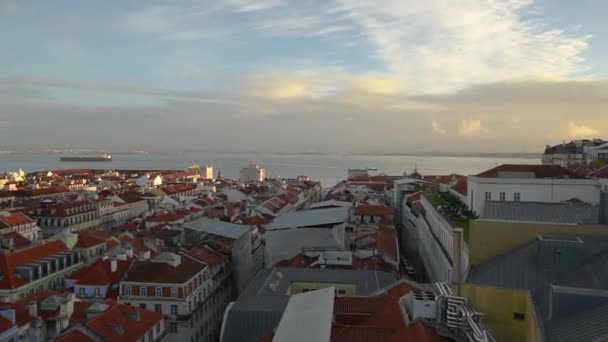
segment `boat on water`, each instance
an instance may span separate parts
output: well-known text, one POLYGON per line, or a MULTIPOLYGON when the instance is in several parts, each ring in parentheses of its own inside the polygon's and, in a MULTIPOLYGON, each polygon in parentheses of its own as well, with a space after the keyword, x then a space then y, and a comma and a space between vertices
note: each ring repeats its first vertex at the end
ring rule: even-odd
POLYGON ((60 161, 65 162, 111 162, 112 160, 112 156, 106 153, 102 154, 104 155, 96 156, 64 156, 60 157, 60 161))

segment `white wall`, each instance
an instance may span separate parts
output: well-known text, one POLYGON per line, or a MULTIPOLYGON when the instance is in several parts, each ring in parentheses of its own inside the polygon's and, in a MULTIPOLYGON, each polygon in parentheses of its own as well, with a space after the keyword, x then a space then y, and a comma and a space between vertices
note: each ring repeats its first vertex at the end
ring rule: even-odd
POLYGON ((533 202, 562 202, 573 198, 577 198, 591 204, 599 204, 599 184, 598 180, 577 179, 536 179, 492 178, 485 178, 473 176, 469 176, 468 183, 468 201, 469 207, 479 214, 483 213, 483 206, 485 202, 485 192, 491 192, 492 196, 491 200, 495 201, 500 200, 500 193, 505 191, 506 197, 506 201, 514 201, 514 193, 520 193, 520 201, 533 202))
MULTIPOLYGON (((108 290, 108 286, 93 286, 85 285, 87 286, 79 285, 75 285, 74 287, 74 291, 75 295, 79 298, 106 298, 108 290), (100 292, 100 296, 98 297, 95 296, 95 288, 99 288, 100 292), (81 294, 81 289, 84 289, 84 295, 81 294)), ((67 281, 66 279, 66 283, 67 285, 67 281)))

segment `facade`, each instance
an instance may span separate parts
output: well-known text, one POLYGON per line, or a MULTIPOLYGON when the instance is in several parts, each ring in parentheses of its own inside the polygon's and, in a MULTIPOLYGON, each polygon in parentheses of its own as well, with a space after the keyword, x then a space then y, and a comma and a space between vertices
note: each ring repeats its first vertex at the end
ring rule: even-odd
POLYGON ((542 202, 561 202, 576 199, 592 204, 598 204, 600 191, 598 179, 585 179, 560 166, 554 165, 502 165, 468 178, 468 192, 467 199, 469 208, 477 213, 482 213, 485 201, 542 202))
POLYGON ((586 151, 586 156, 588 161, 593 161, 597 160, 606 161, 608 160, 608 142, 605 143, 597 146, 592 146, 587 148, 586 151))
POLYGON ((212 312, 212 305, 219 303, 227 304, 230 294, 230 288, 220 287, 225 278, 230 276, 230 270, 223 264, 216 268, 211 267, 206 263, 185 251, 180 251, 179 254, 165 252, 147 261, 135 262, 127 272, 120 284, 118 302, 162 313, 167 320, 169 327, 168 341, 188 341, 195 340, 210 341, 217 332, 214 328, 219 322, 222 313, 217 308, 212 312))
POLYGON ((99 229, 101 223, 99 210, 95 203, 88 201, 58 202, 48 201, 43 201, 34 213, 38 226, 41 227, 45 236, 51 236, 62 231, 67 230, 74 232, 99 229))
POLYGON ((0 254, 0 271, 3 277, 0 281, 0 302, 13 302, 42 290, 53 290, 65 288, 65 276, 79 268, 83 265, 79 252, 74 250, 68 250, 62 241, 53 241, 12 252, 6 251, 0 254))
POLYGON ((249 282, 264 266, 264 246, 262 243, 262 238, 256 227, 245 225, 241 225, 205 218, 200 218, 184 225, 186 232, 186 240, 192 243, 201 245, 208 244, 219 249, 224 253, 230 257, 235 284, 235 290, 239 293, 244 290, 249 282))
POLYGON ((260 167, 260 165, 256 163, 251 163, 245 168, 241 168, 239 180, 242 184, 243 183, 261 182, 266 178, 265 169, 260 167))
POLYGON ((31 241, 38 241, 41 237, 41 230, 36 224, 36 222, 26 215, 20 212, 8 212, 4 213, 0 212, 0 235, 14 232, 18 233, 26 238, 31 241))

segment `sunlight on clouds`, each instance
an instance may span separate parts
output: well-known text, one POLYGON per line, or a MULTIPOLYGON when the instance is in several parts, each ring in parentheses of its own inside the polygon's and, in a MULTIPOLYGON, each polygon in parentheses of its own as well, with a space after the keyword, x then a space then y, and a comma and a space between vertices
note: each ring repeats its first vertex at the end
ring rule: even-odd
POLYGON ((596 137, 600 134, 600 130, 593 128, 587 126, 583 124, 577 124, 573 122, 568 122, 568 133, 569 137, 574 139, 581 138, 589 138, 596 137))
POLYGON ((463 136, 475 136, 487 130, 482 126, 481 120, 472 120, 468 119, 466 120, 462 120, 460 124, 459 130, 459 134, 463 136))
POLYGON ((394 78, 378 76, 363 76, 355 79, 354 83, 356 88, 370 94, 387 95, 394 95, 398 94, 403 93, 403 88, 400 81, 394 78))
POLYGON ((440 125, 437 121, 433 120, 432 123, 432 127, 434 132, 441 135, 445 135, 447 134, 447 130, 440 125))
POLYGON ((303 97, 309 95, 309 85, 304 82, 300 81, 292 80, 294 81, 287 81, 283 83, 277 85, 271 89, 268 94, 271 98, 282 99, 287 99, 303 97))

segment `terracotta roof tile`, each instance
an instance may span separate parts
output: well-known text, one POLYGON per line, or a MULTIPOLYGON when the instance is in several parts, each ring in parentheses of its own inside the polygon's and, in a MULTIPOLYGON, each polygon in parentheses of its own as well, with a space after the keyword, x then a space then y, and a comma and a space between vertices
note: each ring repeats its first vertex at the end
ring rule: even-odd
POLYGON ((60 253, 67 250, 66 246, 60 241, 52 241, 46 243, 34 246, 30 248, 21 249, 14 252, 3 251, 0 255, 0 273, 5 276, 0 281, 0 289, 13 289, 25 284, 25 281, 16 277, 16 268, 29 263, 33 261, 40 260, 46 257, 60 253))
POLYGON ((105 240, 99 237, 89 233, 83 232, 78 234, 78 240, 75 246, 73 247, 78 248, 88 248, 96 246, 105 243, 105 240))
POLYGON ((9 232, 4 234, 0 235, 0 237, 5 237, 12 238, 14 246, 18 248, 24 247, 30 245, 32 242, 28 239, 22 235, 17 232, 9 232))
POLYGON ((477 177, 488 178, 497 178, 500 173, 533 173, 535 177, 540 179, 545 178, 567 178, 578 179, 584 178, 567 169, 558 165, 536 165, 514 164, 503 164, 496 167, 476 175, 477 177))
POLYGON ((0 334, 14 327, 15 325, 10 321, 1 316, 0 317, 0 334))

